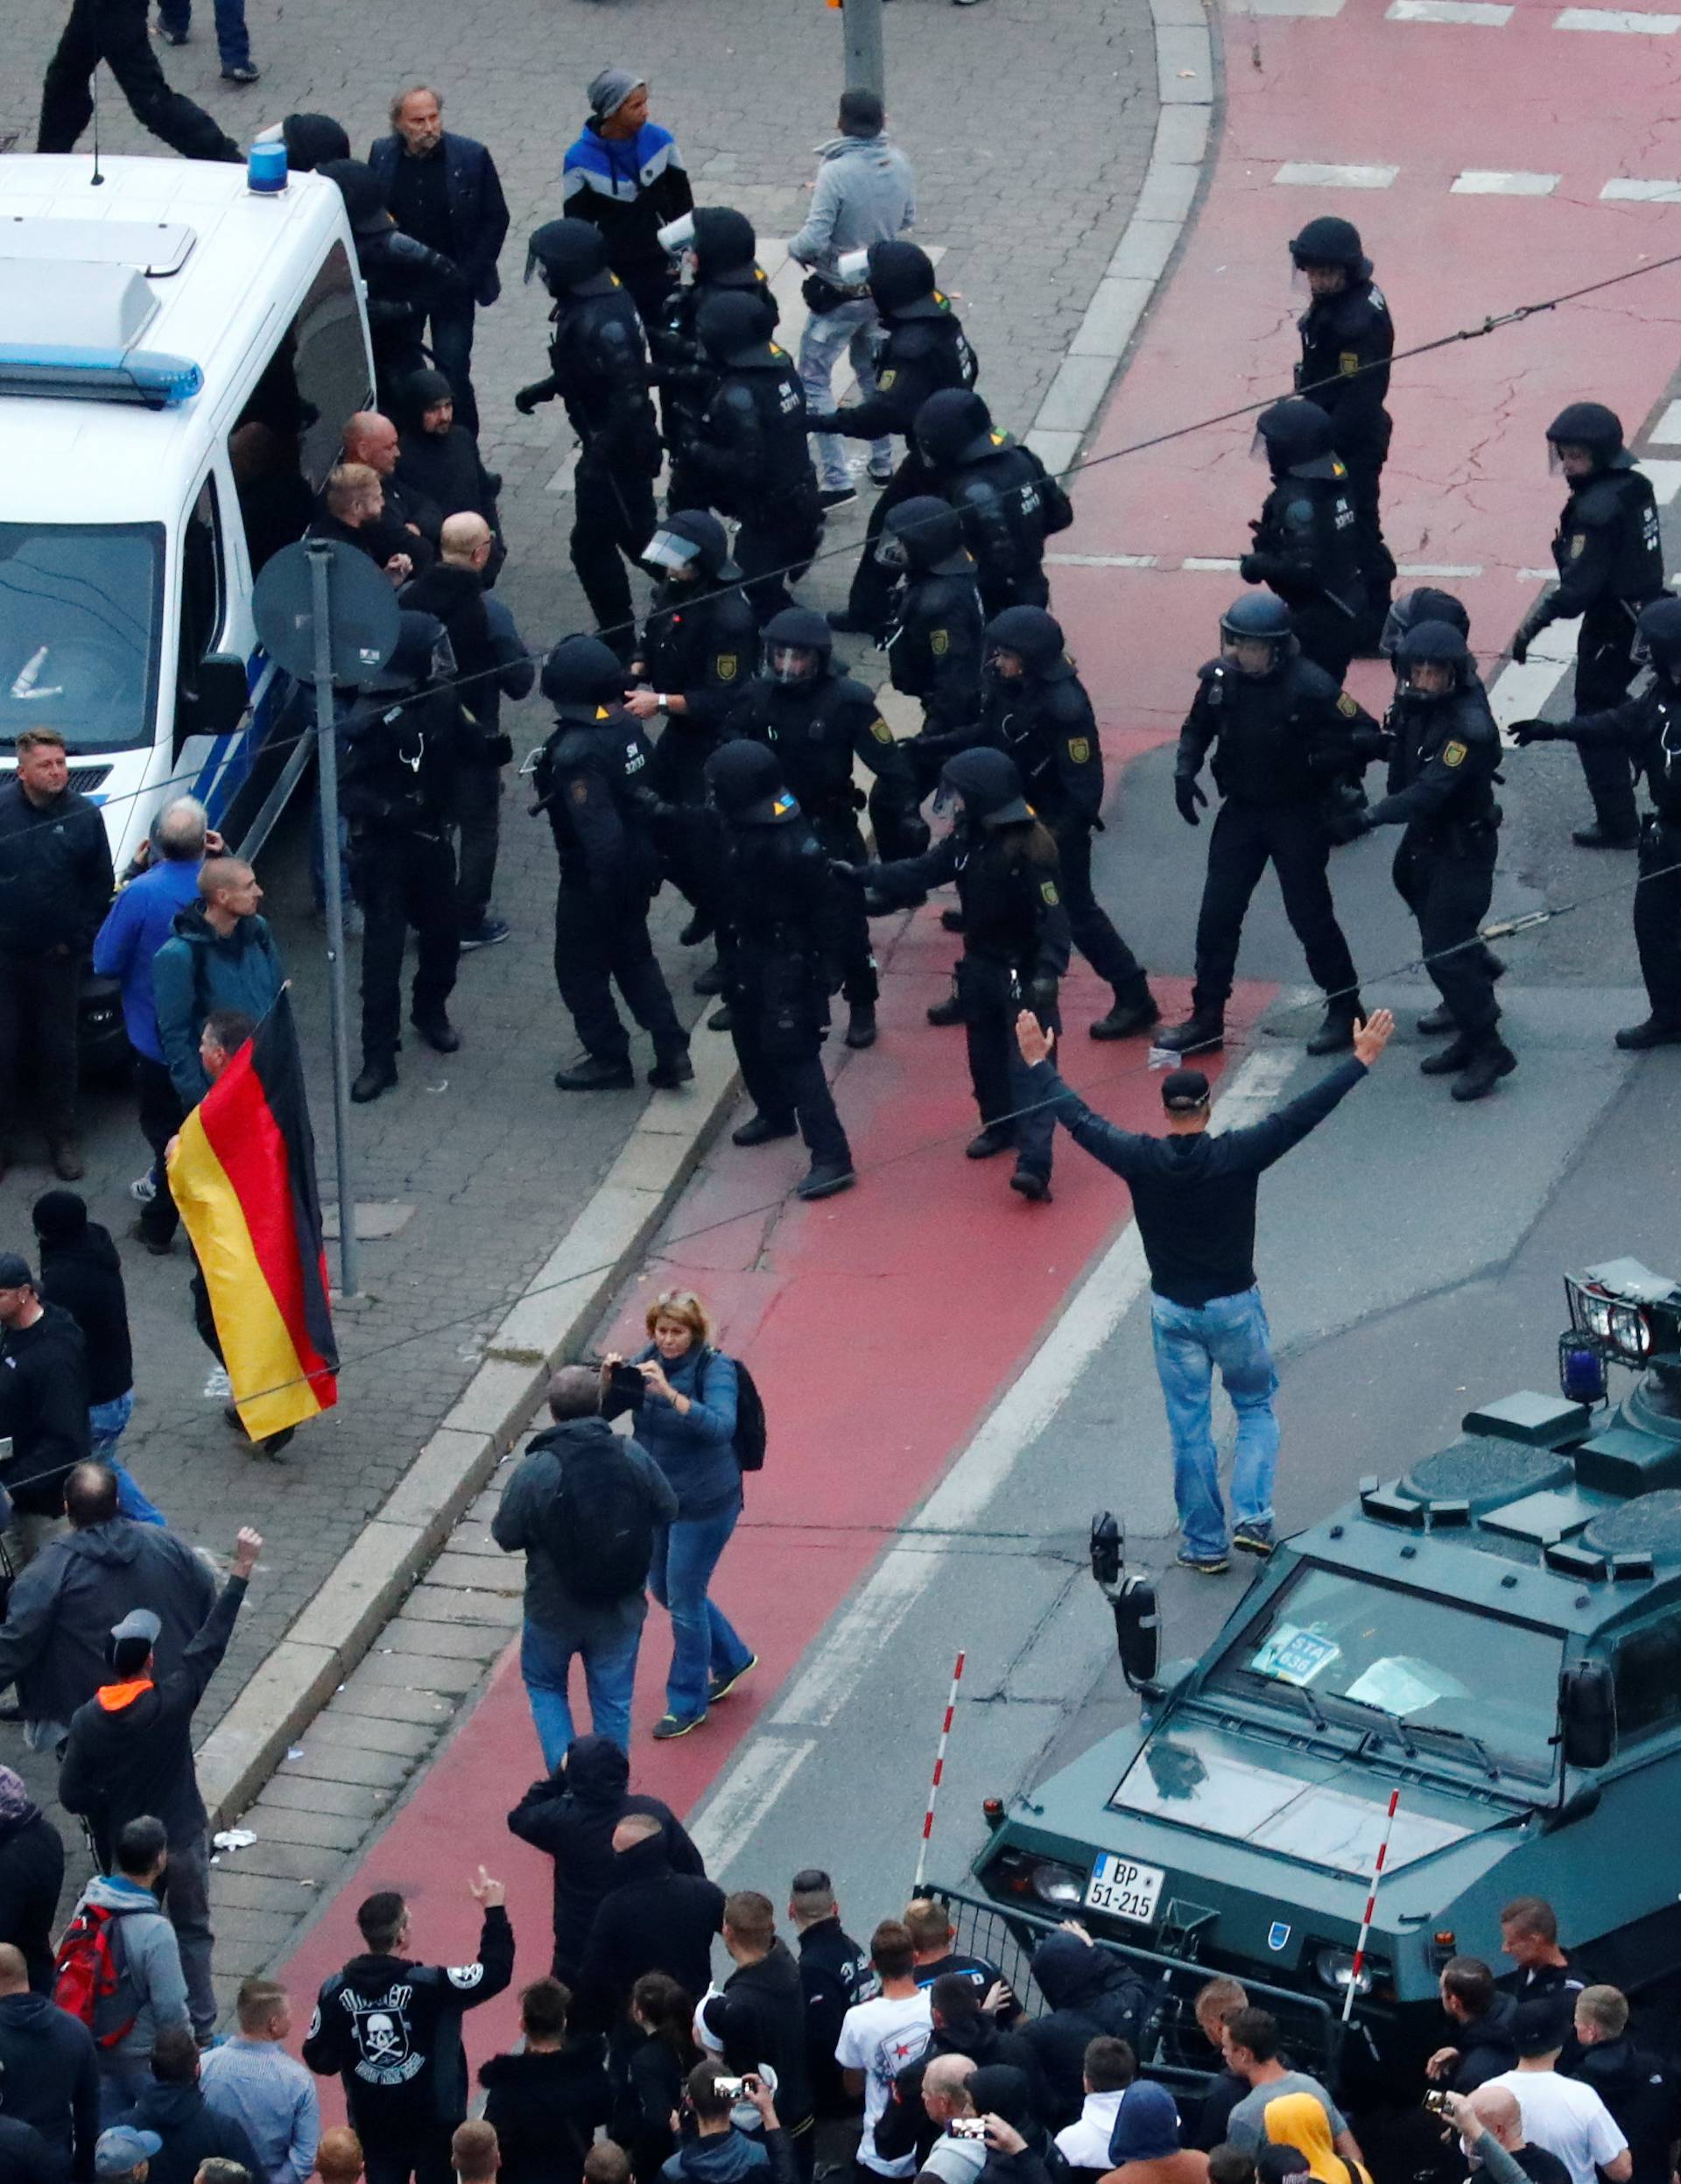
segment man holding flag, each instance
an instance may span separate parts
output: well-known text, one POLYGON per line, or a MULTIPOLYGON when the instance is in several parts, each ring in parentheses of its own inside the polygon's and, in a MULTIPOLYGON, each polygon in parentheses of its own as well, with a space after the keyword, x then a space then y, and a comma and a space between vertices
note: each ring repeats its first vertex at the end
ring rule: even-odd
POLYGON ((200 1052, 211 1088, 187 1117, 167 1153, 170 1185, 196 1256, 204 1304, 199 1323, 227 1365, 238 1420, 264 1454, 277 1455, 299 1423, 335 1405, 338 1358, 332 1324, 313 1148, 299 1047, 288 995, 284 989, 243 1043, 230 1010, 207 1018, 200 1052))

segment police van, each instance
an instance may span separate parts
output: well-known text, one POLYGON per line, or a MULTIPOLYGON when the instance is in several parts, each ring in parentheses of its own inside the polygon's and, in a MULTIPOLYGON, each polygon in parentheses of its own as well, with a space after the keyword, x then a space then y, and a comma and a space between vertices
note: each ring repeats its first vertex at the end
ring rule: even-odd
POLYGON ((250 609, 254 577, 267 558, 302 534, 349 415, 372 405, 373 371, 355 252, 339 190, 312 173, 263 191, 235 164, 77 156, 13 156, 0 164, 0 770, 11 766, 14 738, 27 728, 52 726, 66 736, 73 785, 102 806, 119 871, 173 796, 196 794, 232 846, 240 842, 280 768, 276 726, 286 681, 257 643, 250 609))

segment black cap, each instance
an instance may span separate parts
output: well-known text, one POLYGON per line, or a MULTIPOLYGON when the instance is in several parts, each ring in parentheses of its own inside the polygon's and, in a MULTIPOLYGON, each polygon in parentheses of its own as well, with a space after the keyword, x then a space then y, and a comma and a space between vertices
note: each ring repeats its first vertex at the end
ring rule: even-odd
POLYGON ((35 1286, 35 1278, 27 1261, 18 1253, 0 1252, 0 1289, 14 1290, 26 1286, 35 1286))
POLYGON ((1209 1081, 1202 1071, 1189 1067, 1175 1069, 1168 1074, 1162 1083, 1162 1099, 1164 1109, 1171 1114, 1190 1114, 1206 1105, 1209 1096, 1209 1081))

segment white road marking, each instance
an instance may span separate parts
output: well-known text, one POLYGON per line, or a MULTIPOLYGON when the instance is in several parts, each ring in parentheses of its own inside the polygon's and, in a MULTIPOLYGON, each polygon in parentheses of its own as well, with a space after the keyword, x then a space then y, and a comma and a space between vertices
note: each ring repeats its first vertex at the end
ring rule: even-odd
POLYGON ((1332 18, 1340 14, 1346 0, 1227 0, 1233 11, 1244 14, 1277 17, 1332 18))
POLYGON ((1558 572, 1552 566, 1530 568, 1522 568, 1516 572, 1517 581, 1531 583, 1540 581, 1552 582, 1557 581, 1558 572))
POLYGON ((758 1824, 816 1745, 812 1737, 791 1740, 760 1732, 751 1737, 706 1803, 703 1817, 689 1829, 708 1871, 714 1874, 728 1868, 746 1847, 758 1824))
POLYGON ((1459 173, 1451 186, 1451 194, 1500 194, 1521 196, 1547 196, 1556 189, 1562 177, 1558 174, 1515 171, 1468 171, 1459 173))
POLYGON ((1554 19, 1553 28, 1565 31, 1619 32, 1668 36, 1681 29, 1681 16, 1648 13, 1631 11, 1565 7, 1554 19))
POLYGON ((1386 20, 1498 27, 1505 25, 1516 11, 1512 5, 1495 4, 1492 0, 1395 0, 1386 11, 1386 20))
POLYGON ((1649 436, 1650 443, 1656 445, 1681 445, 1681 400, 1670 402, 1649 436))
POLYGON ((1681 202, 1681 180, 1614 178, 1604 185, 1600 194, 1601 201, 1621 201, 1642 202, 1681 202))
POLYGON ((1065 553, 1049 553, 1043 557, 1048 565, 1075 567, 1101 567, 1139 569, 1157 567, 1157 557, 1150 555, 1065 553))
POLYGON ((1397 568, 1397 575, 1411 578, 1429 578, 1433 579, 1480 577, 1485 573, 1482 565, 1438 565, 1417 564, 1402 566, 1397 568))
POLYGON ((1538 716, 1574 659, 1579 619, 1552 623, 1531 644, 1526 664, 1508 663, 1488 692, 1495 720, 1502 731, 1517 720, 1538 716))
POLYGON ((1347 165, 1307 162, 1288 162, 1279 167, 1273 177, 1274 185, 1334 188, 1385 189, 1394 183, 1400 170, 1397 166, 1347 165))
POLYGON ((1656 499, 1659 504, 1666 506, 1671 504, 1681 489, 1681 461, 1647 458, 1643 455, 1636 455, 1639 468, 1650 482, 1656 499))
POLYGON ((1181 564, 1182 569, 1188 572, 1234 572, 1240 569, 1240 560, 1236 558, 1215 557, 1186 557, 1181 564))

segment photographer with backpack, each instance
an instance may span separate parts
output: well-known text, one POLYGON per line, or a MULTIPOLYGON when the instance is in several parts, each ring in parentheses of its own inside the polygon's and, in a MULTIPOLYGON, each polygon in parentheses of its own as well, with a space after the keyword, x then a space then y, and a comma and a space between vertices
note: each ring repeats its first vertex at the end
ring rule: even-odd
POLYGON ((667 1710, 651 1731, 657 1740, 679 1737, 705 1721, 710 1705, 727 1696, 757 1661, 708 1594, 708 1582, 742 1511, 742 1472, 761 1469, 764 1452, 763 1410, 746 1368, 713 1347, 711 1321, 700 1298, 686 1289, 660 1293, 647 1307, 645 1321, 651 1341, 629 1363, 644 1384, 635 1389, 623 1360, 613 1354, 605 1360, 603 1385, 610 1398, 635 1411, 637 1432, 677 1496, 678 1512, 658 1528, 649 1577, 650 1588, 672 1617, 673 1652, 667 1683, 667 1710))
POLYGON ((593 1730, 628 1751, 632 1689, 646 1606, 645 1589, 658 1539, 679 1512, 679 1497, 644 1448, 615 1435, 603 1413, 604 1381, 595 1370, 573 1364, 556 1370, 547 1391, 553 1426, 536 1437, 506 1487, 492 1524, 492 1535, 503 1551, 527 1555, 520 1666, 545 1765, 552 1773, 574 1740, 567 1687, 573 1658, 582 1656, 593 1730))

